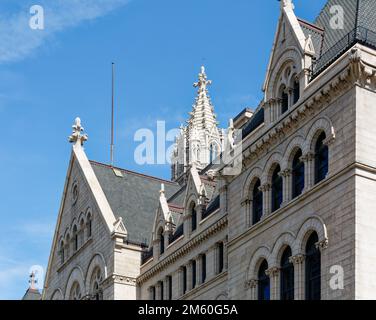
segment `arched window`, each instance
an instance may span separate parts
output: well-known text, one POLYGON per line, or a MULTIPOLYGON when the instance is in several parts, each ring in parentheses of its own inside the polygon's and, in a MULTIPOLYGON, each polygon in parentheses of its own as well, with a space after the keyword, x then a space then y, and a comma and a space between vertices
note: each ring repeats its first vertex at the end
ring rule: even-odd
POLYGON ((191 230, 192 232, 196 230, 197 228, 197 216, 196 205, 194 204, 192 204, 191 211, 191 230))
POLYGON ((293 104, 296 104, 300 98, 300 84, 298 79, 297 78, 294 82, 293 89, 293 104))
POLYGON ((270 300, 270 279, 266 272, 268 268, 268 264, 266 260, 264 260, 261 264, 259 269, 258 276, 258 300, 270 300))
POLYGON ((254 224, 258 223, 261 219, 263 212, 263 194, 261 190, 260 189, 261 183, 260 179, 258 179, 255 184, 253 189, 252 200, 252 212, 253 224, 254 224))
POLYGON ((320 250, 315 246, 318 241, 318 236, 315 231, 309 238, 306 245, 305 275, 306 279, 305 286, 305 291, 306 300, 321 300, 321 255, 320 250))
POLYGON ((81 219, 80 223, 79 238, 79 245, 82 246, 84 244, 85 240, 84 234, 85 232, 85 224, 84 219, 81 219))
POLYGON ((63 264, 65 260, 65 253, 64 243, 63 239, 60 243, 60 254, 61 264, 63 264))
POLYGON ((70 245, 71 241, 69 233, 66 237, 65 246, 65 255, 66 257, 64 258, 69 258, 70 256, 70 247, 71 243, 70 245))
POLYGON ((101 286, 103 279, 101 271, 99 267, 97 267, 93 273, 91 281, 91 286, 92 290, 91 297, 92 300, 103 300, 103 291, 101 286))
POLYGON ((212 143, 210 146, 210 163, 213 163, 216 158, 217 158, 218 152, 216 144, 212 143))
POLYGON ((73 230, 73 238, 72 240, 73 244, 73 248, 74 252, 78 250, 78 232, 77 227, 78 226, 74 225, 73 230))
POLYGON ((87 217, 87 237, 90 238, 91 238, 92 234, 92 216, 90 212, 87 217))
POLYGON ((294 300, 294 267, 292 263, 290 262, 290 258, 292 255, 291 249, 292 248, 288 247, 284 250, 281 260, 280 282, 281 290, 281 300, 294 300))
POLYGON ((80 286, 78 282, 75 282, 72 287, 71 290, 69 298, 71 300, 81 300, 82 296, 81 294, 81 290, 80 286))
POLYGON ((326 140, 326 136, 325 132, 322 132, 318 138, 315 147, 315 183, 319 183, 321 181, 325 179, 328 172, 328 157, 329 153, 328 150, 328 146, 324 144, 325 138, 326 140))
POLYGON ((282 100, 281 103, 281 113, 283 114, 288 111, 288 95, 287 93, 283 91, 282 93, 281 100, 282 100))
POLYGON ((283 198, 283 189, 282 191, 283 183, 281 175, 280 177, 280 172, 281 170, 279 165, 277 165, 277 166, 273 172, 272 179, 272 212, 278 210, 281 206, 283 198))
POLYGON ((302 151, 299 149, 296 153, 293 160, 292 169, 292 197, 295 198, 301 194, 302 194, 304 187, 304 162, 300 160, 302 156, 302 151))
POLYGON ((165 243, 163 231, 163 228, 160 228, 158 233, 159 245, 160 252, 159 252, 161 256, 164 253, 165 249, 165 243))

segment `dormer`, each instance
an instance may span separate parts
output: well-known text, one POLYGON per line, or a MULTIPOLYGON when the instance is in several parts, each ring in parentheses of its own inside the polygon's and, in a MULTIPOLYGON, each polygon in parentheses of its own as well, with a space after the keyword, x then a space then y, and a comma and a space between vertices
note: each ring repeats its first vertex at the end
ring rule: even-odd
POLYGON ((281 3, 281 11, 274 42, 271 53, 269 63, 263 88, 264 94, 265 123, 267 126, 272 125, 281 119, 293 106, 297 104, 309 80, 309 74, 312 62, 315 55, 315 50, 310 30, 306 22, 297 18, 294 12, 294 6, 291 0, 283 0, 281 3))

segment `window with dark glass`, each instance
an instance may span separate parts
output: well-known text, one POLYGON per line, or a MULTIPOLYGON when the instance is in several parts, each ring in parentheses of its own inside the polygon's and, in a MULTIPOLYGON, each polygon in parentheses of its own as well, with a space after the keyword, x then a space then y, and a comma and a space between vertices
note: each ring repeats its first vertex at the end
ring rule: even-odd
POLYGON ((260 190, 261 183, 259 179, 258 179, 254 186, 253 191, 252 213, 253 217, 253 224, 254 224, 258 223, 261 219, 263 212, 263 194, 260 190))
POLYGON ((292 263, 290 261, 290 257, 292 256, 291 247, 287 247, 283 253, 281 260, 280 280, 281 294, 281 300, 294 300, 294 267, 292 263))
POLYGON ((73 246, 74 251, 77 251, 78 249, 78 233, 77 228, 78 227, 74 226, 73 235, 73 246))
POLYGON ((281 175, 280 177, 280 172, 281 170, 279 164, 275 169, 272 176, 272 212, 278 210, 281 206, 283 198, 283 189, 282 191, 283 183, 281 175))
POLYGON ((206 279, 206 256, 204 253, 201 257, 201 279, 202 283, 205 283, 206 279))
POLYGON ((197 229, 197 213, 195 204, 193 204, 191 211, 191 223, 192 221, 191 228, 192 226, 191 230, 194 231, 197 229))
POLYGON ((165 242, 163 233, 163 229, 160 229, 159 233, 159 237, 160 251, 161 256, 164 253, 165 249, 165 242))
POLYGON ((167 276, 168 292, 168 300, 172 300, 172 276, 167 276))
POLYGON ((156 294, 155 287, 151 287, 150 291, 151 289, 151 298, 152 300, 156 300, 156 294))
POLYGON ((300 149, 295 155, 293 160, 292 167, 292 197, 295 198, 302 194, 304 187, 304 162, 300 160, 302 156, 302 152, 300 149))
POLYGON ((299 80, 295 80, 294 82, 293 95, 293 102, 294 104, 297 103, 300 97, 300 87, 299 80))
POLYGON ((183 294, 185 294, 187 291, 187 269, 184 265, 184 267, 182 267, 182 279, 183 277, 182 290, 183 294))
POLYGON ((321 255, 320 250, 315 246, 318 241, 318 235, 314 232, 309 238, 306 245, 306 249, 305 268, 306 280, 305 291, 306 300, 321 300, 321 255))
POLYGON ((224 246, 223 242, 219 242, 217 250, 218 250, 218 273, 221 273, 223 271, 224 267, 224 246))
POLYGON ((270 300, 270 279, 266 272, 268 268, 268 264, 266 260, 264 260, 260 266, 258 274, 258 300, 262 301, 266 300, 270 300))
POLYGON ((284 92, 282 94, 281 100, 282 99, 281 113, 283 114, 288 111, 288 94, 284 92))
POLYGON ((164 284, 162 280, 160 283, 160 300, 164 300, 164 284))
POLYGON ((196 262, 194 259, 192 262, 192 289, 196 287, 196 262))
POLYGON ((317 140, 315 147, 315 183, 319 183, 321 181, 325 179, 328 172, 328 157, 329 153, 328 150, 328 146, 324 144, 324 142, 326 138, 325 132, 321 133, 317 140))

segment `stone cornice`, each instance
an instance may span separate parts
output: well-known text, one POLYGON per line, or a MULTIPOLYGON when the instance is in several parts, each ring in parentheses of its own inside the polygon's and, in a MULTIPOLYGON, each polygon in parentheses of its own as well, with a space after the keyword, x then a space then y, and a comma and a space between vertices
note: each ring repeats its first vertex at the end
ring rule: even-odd
MULTIPOLYGON (((364 61, 361 48, 355 47, 342 59, 347 59, 347 66, 344 68, 314 93, 304 100, 287 115, 267 131, 256 141, 246 148, 243 152, 243 170, 245 170, 253 161, 261 156, 269 150, 289 133, 293 130, 304 120, 311 117, 325 106, 326 106, 352 86, 358 85, 371 90, 376 91, 376 66, 373 66, 364 61)), ((328 137, 326 143, 331 144, 335 137, 328 137)), ((265 104, 273 103, 276 99, 271 99, 265 104)))
POLYGON ((143 274, 137 278, 137 283, 141 284, 163 269, 191 251, 192 249, 200 244, 214 234, 220 231, 226 227, 228 223, 227 215, 226 215, 195 237, 164 259, 143 274))

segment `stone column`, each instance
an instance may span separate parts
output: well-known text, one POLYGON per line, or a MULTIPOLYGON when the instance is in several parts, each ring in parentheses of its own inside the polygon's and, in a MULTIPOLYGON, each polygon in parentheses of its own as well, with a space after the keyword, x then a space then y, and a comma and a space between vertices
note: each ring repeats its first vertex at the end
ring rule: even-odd
POLYGON ((258 280, 256 279, 252 279, 248 281, 247 281, 245 285, 247 292, 249 291, 249 294, 246 295, 249 296, 250 300, 258 300, 258 294, 257 290, 258 284, 258 280))
POLYGON ((274 110, 274 121, 277 121, 280 117, 282 112, 281 108, 282 110, 282 100, 283 99, 279 98, 277 99, 276 100, 274 110))
POLYGON ((305 285, 304 281, 305 277, 304 266, 304 261, 305 257, 302 253, 298 255, 294 256, 289 259, 292 264, 293 262, 294 268, 294 295, 295 300, 304 300, 305 298, 304 289, 305 291, 305 285))
POLYGON ((267 184, 265 184, 260 187, 260 191, 264 192, 263 193, 263 218, 264 218, 270 214, 271 210, 271 186, 268 182, 267 184))
POLYGON ((287 95, 288 93, 288 107, 290 110, 293 105, 293 88, 289 87, 286 90, 287 95))
POLYGON ((269 268, 266 272, 266 275, 269 276, 270 280, 270 299, 273 300, 279 300, 279 281, 280 269, 277 267, 271 267, 273 268, 269 268))
POLYGON ((187 291, 188 293, 191 289, 192 291, 192 263, 191 261, 186 265, 187 269, 187 291))
POLYGON ((283 193, 283 204, 281 205, 286 205, 290 200, 291 202, 292 194, 292 170, 290 169, 284 169, 280 174, 281 177, 282 175, 283 183, 283 189, 282 187, 283 193))
POLYGON ((245 219, 245 228, 250 228, 248 227, 252 226, 252 209, 251 211, 252 205, 252 199, 251 201, 248 197, 241 202, 241 204, 243 215, 245 219))
POLYGON ((305 162, 304 163, 304 170, 305 168, 304 175, 305 182, 304 191, 310 190, 309 189, 313 186, 314 182, 314 154, 311 152, 309 152, 307 153, 301 157, 301 161, 305 162))

